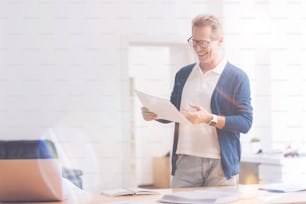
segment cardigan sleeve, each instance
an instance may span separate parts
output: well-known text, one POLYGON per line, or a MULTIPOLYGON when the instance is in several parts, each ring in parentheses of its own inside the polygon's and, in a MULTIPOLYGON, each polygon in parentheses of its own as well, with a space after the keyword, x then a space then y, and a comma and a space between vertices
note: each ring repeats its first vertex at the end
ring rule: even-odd
POLYGON ((253 119, 251 100, 250 82, 248 77, 242 70, 238 69, 230 69, 225 74, 216 88, 215 103, 212 104, 212 110, 215 110, 215 113, 226 116, 225 125, 222 130, 226 131, 246 133, 249 131, 252 125, 253 119))
POLYGON ((233 115, 230 115, 226 116, 226 120, 225 127, 223 127, 227 130, 237 131, 243 133, 247 133, 250 129, 251 128, 253 119, 252 114, 252 110, 250 92, 250 83, 248 77, 245 75, 238 85, 237 90, 234 96, 234 101, 233 105, 235 106, 235 110, 233 115))

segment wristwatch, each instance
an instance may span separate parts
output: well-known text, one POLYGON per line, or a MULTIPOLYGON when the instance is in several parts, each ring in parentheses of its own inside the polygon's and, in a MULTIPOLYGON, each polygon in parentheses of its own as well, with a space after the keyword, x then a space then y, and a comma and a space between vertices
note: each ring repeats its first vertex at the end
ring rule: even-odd
POLYGON ((208 123, 209 126, 216 126, 216 125, 218 121, 217 115, 213 114, 212 116, 214 116, 212 118, 208 123))

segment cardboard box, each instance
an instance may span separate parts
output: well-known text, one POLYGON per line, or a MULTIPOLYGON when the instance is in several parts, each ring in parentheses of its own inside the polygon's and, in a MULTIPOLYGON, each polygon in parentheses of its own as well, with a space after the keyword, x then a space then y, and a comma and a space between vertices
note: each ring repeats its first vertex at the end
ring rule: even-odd
POLYGON ((259 182, 259 176, 258 163, 242 162, 240 164, 239 184, 258 184, 259 182))
POLYGON ((154 157, 153 160, 153 183, 154 187, 161 188, 169 188, 170 186, 170 157, 154 157))

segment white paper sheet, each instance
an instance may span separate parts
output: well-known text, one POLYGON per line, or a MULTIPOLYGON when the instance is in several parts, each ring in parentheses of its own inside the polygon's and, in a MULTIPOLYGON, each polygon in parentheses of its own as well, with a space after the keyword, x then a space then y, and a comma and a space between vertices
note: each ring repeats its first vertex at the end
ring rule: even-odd
POLYGON ((306 191, 306 185, 301 183, 300 184, 288 183, 274 183, 270 184, 262 185, 259 187, 259 190, 264 190, 269 192, 278 193, 286 193, 293 192, 306 191))
POLYGON ((183 123, 187 124, 191 124, 182 113, 180 113, 174 105, 167 99, 162 98, 150 95, 140 91, 136 90, 135 91, 136 95, 138 96, 143 106, 147 108, 152 112, 156 113, 158 119, 163 119, 175 122, 183 123))
POLYGON ((218 204, 223 204, 228 203, 239 200, 241 197, 242 199, 242 193, 234 189, 209 189, 207 190, 201 190, 189 191, 175 192, 171 194, 166 194, 162 197, 158 201, 164 203, 179 204, 218 204))

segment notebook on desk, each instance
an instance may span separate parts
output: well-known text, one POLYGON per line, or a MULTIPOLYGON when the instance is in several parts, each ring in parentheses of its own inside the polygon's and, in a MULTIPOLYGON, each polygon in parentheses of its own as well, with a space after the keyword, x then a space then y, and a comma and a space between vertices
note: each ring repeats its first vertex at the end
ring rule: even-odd
POLYGON ((61 169, 57 159, 5 159, 0 161, 0 202, 3 201, 59 201, 63 200, 63 194, 61 173, 61 169))

